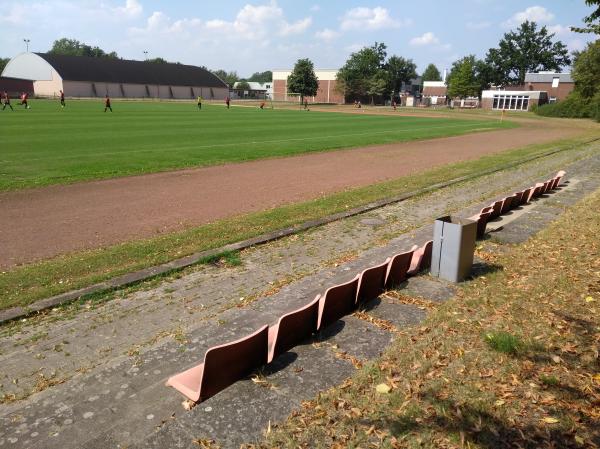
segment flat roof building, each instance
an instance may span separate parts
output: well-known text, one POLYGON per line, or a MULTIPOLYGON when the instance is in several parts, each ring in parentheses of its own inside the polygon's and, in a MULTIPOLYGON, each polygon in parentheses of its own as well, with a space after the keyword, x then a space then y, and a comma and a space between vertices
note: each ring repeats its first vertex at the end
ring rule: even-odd
POLYGON ((541 105, 548 102, 548 95, 546 91, 501 90, 484 90, 482 93, 481 107, 484 109, 513 111, 529 111, 532 105, 541 105))
POLYGON ((34 95, 50 97, 58 96, 61 89, 68 97, 102 97, 107 94, 112 97, 141 98, 187 99, 199 96, 209 99, 224 99, 229 93, 227 85, 215 75, 202 68, 188 65, 168 63, 164 64, 111 58, 96 58, 80 56, 70 56, 39 53, 22 53, 9 61, 2 74, 3 76, 29 80, 33 81, 34 95))

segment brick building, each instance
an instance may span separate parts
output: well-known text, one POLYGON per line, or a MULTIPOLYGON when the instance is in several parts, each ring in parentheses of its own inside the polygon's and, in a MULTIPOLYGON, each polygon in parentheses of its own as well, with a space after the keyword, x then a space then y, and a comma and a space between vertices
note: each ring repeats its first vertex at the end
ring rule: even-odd
POLYGON ((447 95, 447 87, 444 81, 423 81, 423 90, 422 94, 424 98, 430 99, 430 104, 432 105, 445 104, 447 95))
MULTIPOLYGON (((313 97, 307 97, 308 102, 313 103, 330 103, 343 104, 345 101, 343 95, 335 90, 336 84, 336 77, 338 70, 322 70, 315 70, 319 85, 317 95, 313 97)), ((287 79, 293 70, 273 70, 273 100, 278 101, 300 101, 300 98, 293 92, 288 92, 287 85, 287 79)))
POLYGON ((535 91, 546 91, 548 94, 548 101, 551 103, 563 100, 573 91, 575 85, 570 73, 540 72, 538 73, 527 73, 525 77, 525 83, 522 87, 522 90, 535 91))

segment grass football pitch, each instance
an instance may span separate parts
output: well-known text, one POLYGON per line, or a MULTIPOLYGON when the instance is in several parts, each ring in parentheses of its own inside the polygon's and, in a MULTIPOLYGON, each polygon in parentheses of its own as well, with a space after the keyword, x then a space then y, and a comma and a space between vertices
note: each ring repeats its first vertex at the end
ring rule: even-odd
POLYGON ((67 101, 67 107, 61 110, 58 101, 33 100, 28 111, 13 102, 14 111, 0 111, 1 144, 0 149, 0 190, 13 190, 22 188, 163 171, 173 169, 210 165, 385 143, 458 135, 471 132, 515 126, 510 123, 497 121, 418 117, 385 116, 277 109, 260 110, 255 107, 233 107, 228 110, 223 105, 204 105, 200 112, 194 103, 144 102, 113 102, 113 113, 105 113, 102 101, 67 101))

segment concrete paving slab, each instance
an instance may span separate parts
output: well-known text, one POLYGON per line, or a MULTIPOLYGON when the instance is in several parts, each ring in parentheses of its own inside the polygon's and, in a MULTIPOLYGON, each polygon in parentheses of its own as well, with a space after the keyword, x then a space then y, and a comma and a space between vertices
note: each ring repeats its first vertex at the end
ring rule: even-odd
MULTIPOLYGON (((350 362, 338 358, 327 348, 316 348, 310 343, 297 347, 280 357, 264 370, 265 375, 260 378, 262 383, 256 383, 249 379, 241 381, 178 417, 176 424, 166 423, 160 434, 160 438, 166 441, 185 441, 186 435, 192 434, 195 439, 215 439, 224 449, 231 448, 238 449, 241 443, 256 441, 262 436, 269 423, 280 421, 286 417, 305 400, 313 398, 317 393, 340 383, 354 373, 355 369, 350 362)), ((148 440, 135 447, 157 447, 153 434, 148 440)))
POLYGON ((423 309, 411 304, 402 304, 388 301, 377 298, 377 299, 366 304, 365 311, 373 317, 389 321, 398 329, 400 329, 417 324, 424 320, 427 314, 426 310, 423 309))

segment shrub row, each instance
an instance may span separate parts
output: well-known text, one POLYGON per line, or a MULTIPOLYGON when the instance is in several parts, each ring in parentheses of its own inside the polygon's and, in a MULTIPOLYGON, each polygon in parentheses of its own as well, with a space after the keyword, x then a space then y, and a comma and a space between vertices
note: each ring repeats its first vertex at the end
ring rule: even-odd
POLYGON ((533 109, 535 113, 542 116, 571 118, 590 118, 600 122, 600 93, 591 98, 585 98, 576 92, 572 92, 567 98, 559 102, 535 107, 533 109))

